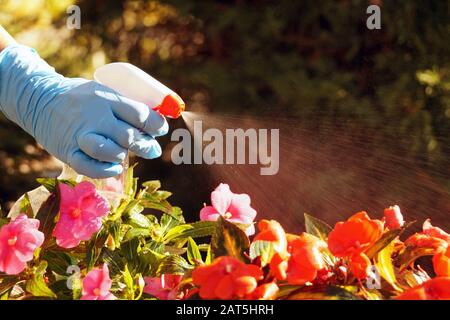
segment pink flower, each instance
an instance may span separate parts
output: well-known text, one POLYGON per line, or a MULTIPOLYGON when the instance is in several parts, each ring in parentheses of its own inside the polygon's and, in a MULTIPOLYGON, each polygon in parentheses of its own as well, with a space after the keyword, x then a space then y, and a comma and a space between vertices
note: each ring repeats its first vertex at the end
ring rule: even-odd
POLYGON ((396 229, 400 228, 404 225, 404 221, 403 216, 398 205, 394 205, 396 206, 391 206, 388 208, 384 209, 384 214, 386 225, 389 229, 396 229))
POLYGON ((44 234, 38 230, 39 226, 39 220, 28 218, 25 214, 21 214, 13 220, 0 228, 0 271, 9 274, 18 274, 24 270, 27 262, 33 259, 34 252, 41 246, 44 240, 44 234))
POLYGON ((53 233, 56 238, 57 244, 64 248, 72 248, 77 246, 81 241, 85 241, 90 239, 93 233, 97 232, 101 228, 102 222, 102 218, 107 215, 109 208, 108 202, 96 192, 95 186, 91 183, 86 181, 80 183, 73 188, 63 183, 59 184, 59 188, 61 196, 60 209, 60 216, 53 233))
POLYGON ((200 212, 200 220, 215 221, 221 216, 225 219, 231 222, 247 225, 251 225, 246 230, 246 235, 252 235, 256 232, 253 223, 257 212, 250 206, 250 197, 246 194, 235 194, 230 190, 229 185, 221 183, 211 194, 211 200, 212 206, 205 206, 200 212))
POLYGON ((82 295, 81 300, 114 300, 117 298, 112 294, 110 292, 112 281, 109 275, 109 271, 107 266, 105 262, 102 268, 96 268, 91 270, 86 276, 83 280, 82 287, 82 295))
POLYGON ((173 300, 177 298, 177 287, 181 281, 183 276, 181 275, 164 274, 159 277, 146 277, 144 278, 146 285, 144 288, 144 292, 153 296, 161 300, 173 300))

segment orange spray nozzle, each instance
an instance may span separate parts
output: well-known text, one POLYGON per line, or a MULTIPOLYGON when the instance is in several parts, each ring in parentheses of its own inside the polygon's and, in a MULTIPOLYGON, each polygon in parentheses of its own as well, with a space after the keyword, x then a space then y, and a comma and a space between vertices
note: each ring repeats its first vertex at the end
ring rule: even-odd
POLYGON ((185 110, 185 104, 181 98, 179 96, 170 94, 170 95, 165 96, 161 104, 152 109, 167 117, 176 119, 180 117, 182 112, 185 110))

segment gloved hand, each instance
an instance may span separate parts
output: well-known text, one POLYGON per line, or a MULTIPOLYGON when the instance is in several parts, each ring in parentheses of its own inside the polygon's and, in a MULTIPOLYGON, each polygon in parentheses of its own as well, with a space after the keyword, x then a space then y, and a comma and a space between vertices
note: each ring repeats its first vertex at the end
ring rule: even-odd
POLYGON ((57 73, 31 48, 13 43, 0 53, 0 109, 8 118, 16 123, 35 138, 45 149, 57 158, 68 164, 79 173, 94 178, 104 178, 114 176, 121 173, 123 169, 120 163, 125 159, 128 149, 143 158, 155 158, 161 156, 161 148, 155 138, 168 133, 168 124, 164 117, 144 104, 121 96, 116 92, 96 82, 78 78, 67 78, 57 73))

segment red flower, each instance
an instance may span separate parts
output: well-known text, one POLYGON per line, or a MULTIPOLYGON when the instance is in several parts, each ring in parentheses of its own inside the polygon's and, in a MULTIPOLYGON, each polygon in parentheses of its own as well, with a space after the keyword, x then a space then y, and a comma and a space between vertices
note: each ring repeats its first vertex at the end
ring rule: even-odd
POLYGON ((287 249, 287 241, 285 232, 281 225, 277 221, 273 220, 261 220, 258 224, 258 228, 260 231, 255 237, 253 241, 269 241, 273 243, 273 248, 275 253, 270 262, 270 269, 273 274, 277 279, 281 280, 286 278, 286 270, 288 266, 287 260, 289 256, 287 249))
POLYGON ((330 250, 335 256, 340 258, 347 257, 363 252, 376 241, 381 237, 383 230, 383 223, 379 220, 373 219, 375 220, 370 219, 366 212, 363 211, 355 214, 346 221, 344 222, 338 222, 330 233, 328 240, 328 245, 330 250))
POLYGON ((423 224, 423 234, 433 237, 441 239, 447 242, 448 243, 450 243, 450 234, 447 233, 441 229, 437 227, 432 226, 430 219, 427 219, 423 224))
POLYGON ((287 279, 288 283, 297 285, 312 281, 316 278, 317 272, 325 267, 323 259, 322 252, 326 247, 326 243, 320 239, 312 235, 305 233, 303 233, 289 242, 289 247, 290 257, 288 263, 288 267, 286 271, 287 279))
POLYGON ((366 254, 362 253, 361 253, 351 256, 349 266, 350 271, 357 279, 362 280, 367 278, 370 270, 369 269, 371 265, 370 259, 368 258, 366 254))
POLYGON ((446 248, 448 249, 443 249, 441 250, 433 256, 433 262, 434 270, 437 276, 450 276, 450 246, 446 248))
POLYGON ((432 226, 430 221, 428 218, 423 225, 423 231, 419 233, 416 233, 409 237, 405 242, 406 245, 415 247, 426 248, 434 249, 436 253, 447 248, 450 242, 450 235, 441 229, 437 227, 432 226))
POLYGON ((270 283, 266 283, 259 286, 249 295, 245 298, 252 300, 273 300, 276 298, 279 291, 279 288, 275 282, 268 282, 270 283))
POLYGON ((268 220, 262 219, 258 224, 258 229, 261 231, 255 236, 253 241, 257 241, 260 240, 273 242, 273 247, 275 252, 280 253, 287 253, 287 243, 285 231, 282 227, 277 221, 273 220, 268 220))
POLYGON ((429 280, 420 285, 410 289, 397 296, 397 299, 402 300, 450 300, 450 277, 438 277, 429 280))
POLYGON ((447 248, 448 244, 447 242, 439 238, 434 237, 421 233, 416 233, 412 235, 404 242, 407 246, 409 246, 422 248, 426 248, 435 249, 436 252, 443 248, 447 248))
POLYGON ((398 205, 394 205, 396 206, 391 206, 388 208, 384 209, 384 216, 386 224, 386 226, 390 229, 396 229, 400 228, 404 225, 404 221, 403 216, 398 205))
POLYGON ((255 265, 249 265, 239 261, 235 258, 226 256, 215 259, 212 264, 198 267, 193 271, 192 275, 193 283, 200 288, 199 293, 200 297, 204 299, 223 299, 242 298, 252 293, 257 287, 257 282, 263 278, 263 274, 260 268, 255 265))

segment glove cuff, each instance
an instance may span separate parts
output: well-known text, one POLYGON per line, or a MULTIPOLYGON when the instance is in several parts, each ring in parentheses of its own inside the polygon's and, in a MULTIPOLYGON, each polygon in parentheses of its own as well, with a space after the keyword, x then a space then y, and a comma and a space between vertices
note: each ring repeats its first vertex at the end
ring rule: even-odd
POLYGON ((62 76, 56 73, 54 69, 43 60, 34 49, 17 43, 14 43, 7 46, 0 54, 0 109, 5 115, 8 118, 16 123, 33 136, 36 119, 42 109, 53 97, 52 90, 57 84, 61 80, 62 76))

